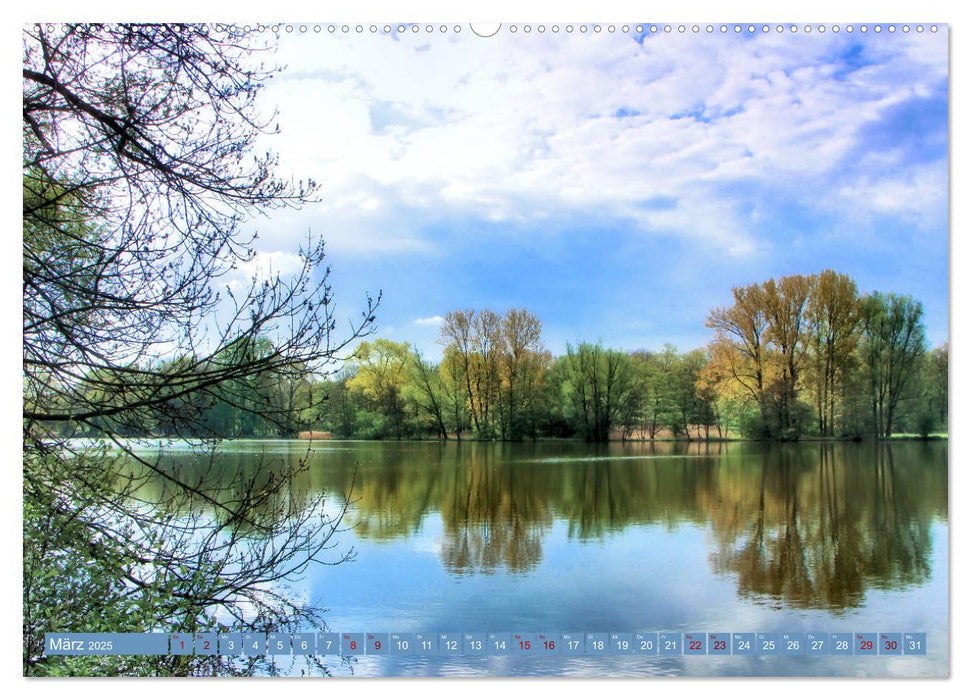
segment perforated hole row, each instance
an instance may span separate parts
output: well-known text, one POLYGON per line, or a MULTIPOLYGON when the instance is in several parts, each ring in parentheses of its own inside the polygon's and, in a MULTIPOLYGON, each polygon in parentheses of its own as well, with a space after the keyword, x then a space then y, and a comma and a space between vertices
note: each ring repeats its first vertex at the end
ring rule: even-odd
MULTIPOLYGON (((608 25, 594 24, 511 24, 501 26, 491 36, 502 32, 513 33, 556 33, 564 32, 568 34, 635 33, 639 35, 663 33, 704 33, 767 34, 771 32, 797 34, 838 32, 885 33, 938 33, 939 25, 908 24, 832 25, 763 24, 759 25, 727 24, 714 25, 682 24, 677 25, 665 24, 608 25)), ((260 24, 256 25, 244 25, 243 29, 282 34, 403 34, 467 33, 476 34, 476 30, 463 25, 433 24, 260 24)), ((224 31, 229 25, 217 24, 210 26, 218 31, 224 31)), ((54 31, 55 24, 45 24, 47 31, 54 31)), ((62 25, 62 31, 69 31, 68 25, 62 25)))
MULTIPOLYGON (((784 33, 795 34, 855 32, 866 33, 922 33, 926 31, 938 33, 939 25, 884 24, 838 25, 812 24, 704 24, 639 24, 607 25, 593 24, 510 24, 501 26, 497 33, 553 33, 582 34, 621 33, 651 34, 664 33, 753 34, 784 33)), ((467 33, 476 34, 475 30, 459 24, 383 24, 279 24, 261 25, 245 25, 245 29, 255 29, 261 32, 269 31, 278 34, 426 34, 467 33)), ((225 25, 216 25, 217 29, 225 25)))

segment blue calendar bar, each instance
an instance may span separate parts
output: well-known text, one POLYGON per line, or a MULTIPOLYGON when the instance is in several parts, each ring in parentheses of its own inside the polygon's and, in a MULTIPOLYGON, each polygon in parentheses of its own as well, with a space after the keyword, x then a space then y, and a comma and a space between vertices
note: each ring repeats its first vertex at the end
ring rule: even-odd
POLYGON ((89 655, 165 655, 169 653, 169 635, 163 633, 45 633, 45 653, 51 656, 60 655, 74 656, 89 655))
POLYGON ((902 656, 927 654, 927 634, 914 632, 631 632, 569 632, 559 633, 518 631, 514 632, 449 632, 427 633, 375 632, 304 632, 291 634, 282 632, 112 633, 45 633, 45 651, 51 656, 110 655, 282 656, 323 655, 353 656, 542 656, 563 655, 586 656, 799 656, 902 656))

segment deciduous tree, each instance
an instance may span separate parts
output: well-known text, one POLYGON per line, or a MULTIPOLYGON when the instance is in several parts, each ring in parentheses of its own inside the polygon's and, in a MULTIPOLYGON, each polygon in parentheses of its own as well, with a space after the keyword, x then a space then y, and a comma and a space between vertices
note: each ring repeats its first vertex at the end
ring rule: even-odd
POLYGON ((888 437, 892 434, 896 413, 911 387, 912 380, 918 376, 926 345, 922 322, 923 310, 920 303, 907 296, 875 292, 866 296, 862 303, 863 354, 870 387, 870 398, 873 422, 877 434, 888 437))
MULTIPOLYGON (((323 372, 371 327, 374 305, 370 303, 344 339, 338 338, 322 240, 310 239, 299 251, 301 265, 294 275, 276 275, 258 255, 244 226, 253 216, 308 201, 315 187, 275 176, 276 160, 254 149, 271 122, 255 111, 257 94, 271 73, 253 61, 260 35, 241 28, 192 25, 30 25, 23 30, 23 225, 24 669, 27 674, 53 672, 61 662, 44 656, 43 630, 117 631, 123 623, 191 631, 221 616, 237 625, 263 629, 315 623, 318 611, 273 590, 273 584, 300 574, 311 561, 325 561, 336 525, 314 502, 298 513, 270 504, 289 481, 286 469, 223 500, 209 494, 205 470, 161 467, 158 460, 121 439, 163 424, 190 434, 204 428, 206 408, 277 372, 323 372), (80 448, 64 439, 94 429, 107 438, 112 450, 80 448), (151 479, 167 483, 164 502, 145 502, 138 487, 151 479), (193 503, 188 517, 176 518, 171 503, 193 503), (269 346, 252 353, 265 338, 269 346)), ((213 671, 246 671, 240 660, 161 660, 153 672, 188 673, 194 665, 209 663, 213 671)), ((245 410, 273 420, 271 403, 252 402, 245 410)), ((120 658, 118 672, 132 671, 140 660, 120 658)))

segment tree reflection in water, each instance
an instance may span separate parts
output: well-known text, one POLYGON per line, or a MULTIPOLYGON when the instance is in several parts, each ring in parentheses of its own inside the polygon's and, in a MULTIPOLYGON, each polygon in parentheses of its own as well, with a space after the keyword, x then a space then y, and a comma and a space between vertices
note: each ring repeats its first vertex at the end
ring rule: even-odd
MULTIPOLYGON (((564 523, 569 539, 595 543, 632 528, 647 528, 645 537, 658 536, 686 525, 705 529, 710 543, 709 565, 715 574, 735 577, 740 595, 764 599, 772 606, 840 610, 860 606, 868 588, 899 589, 927 582, 931 574, 932 524, 947 521, 947 444, 942 442, 889 444, 815 443, 795 444, 635 443, 595 446, 572 443, 509 444, 457 443, 357 443, 320 442, 290 490, 291 508, 301 509, 310 494, 325 492, 337 497, 352 490, 353 507, 346 525, 353 525, 353 538, 392 540, 416 536, 432 513, 440 516, 443 530, 439 549, 443 567, 457 575, 488 575, 499 570, 527 574, 543 560, 543 544, 557 523, 564 523)), ((171 456, 172 468, 210 470, 221 474, 220 487, 230 493, 248 479, 268 479, 274 464, 292 464, 305 457, 306 443, 248 443, 228 443, 218 463, 194 463, 186 453, 171 456)))

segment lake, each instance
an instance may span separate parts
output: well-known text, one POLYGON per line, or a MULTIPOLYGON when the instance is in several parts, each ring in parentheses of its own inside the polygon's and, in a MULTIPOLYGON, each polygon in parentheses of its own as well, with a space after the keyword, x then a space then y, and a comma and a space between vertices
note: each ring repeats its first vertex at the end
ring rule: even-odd
MULTIPOLYGON (((335 507, 348 492, 352 499, 334 555, 353 549, 353 561, 310 569, 297 587, 301 595, 325 605, 329 629, 339 632, 894 632, 926 632, 927 656, 723 657, 360 657, 350 666, 335 666, 335 675, 758 675, 943 676, 948 673, 948 454, 946 442, 760 444, 756 443, 612 443, 606 446, 557 441, 534 444, 314 441, 306 470, 294 480, 297 493, 326 495, 335 507)), ((227 475, 269 469, 307 457, 307 441, 236 441, 221 446, 218 471, 227 475)), ((191 463, 191 456, 175 454, 167 458, 191 463)))

